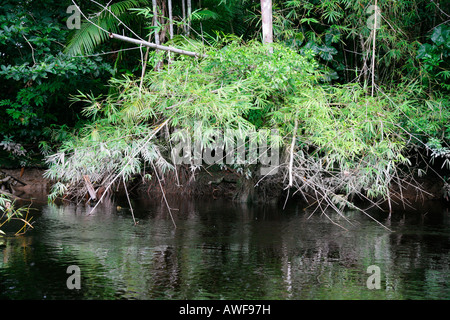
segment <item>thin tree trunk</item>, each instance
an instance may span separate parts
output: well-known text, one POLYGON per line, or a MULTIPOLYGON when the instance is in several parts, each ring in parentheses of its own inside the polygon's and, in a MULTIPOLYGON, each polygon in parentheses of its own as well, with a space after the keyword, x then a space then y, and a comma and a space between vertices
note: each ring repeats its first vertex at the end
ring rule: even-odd
MULTIPOLYGON (((157 0, 152 0, 153 10, 153 19, 154 33, 155 43, 156 45, 160 45, 160 36, 158 28, 159 23, 158 22, 158 9, 157 0)), ((158 61, 155 68, 157 72, 158 71, 160 70, 162 65, 162 61, 158 61)), ((158 51, 158 49, 155 50, 158 51)), ((147 63, 147 61, 144 62, 147 63)))
POLYGON ((169 26, 169 33, 170 39, 173 39, 174 34, 173 31, 173 21, 172 4, 172 0, 168 0, 168 8, 169 26))
POLYGON ((294 128, 293 135, 290 148, 290 152, 289 169, 289 181, 288 186, 289 188, 293 186, 293 167, 294 155, 296 139, 298 127, 298 121, 299 120, 295 119, 295 123, 294 128))
MULTIPOLYGON (((141 93, 143 82, 143 80, 145 73, 148 60, 148 56, 150 47, 147 46, 145 55, 143 59, 142 60, 142 69, 139 90, 141 93)), ((156 0, 152 0, 153 10, 153 19, 152 24, 153 26, 157 26, 157 5, 156 0)), ((158 32, 155 29, 155 44, 158 45, 160 44, 158 32)), ((150 33, 148 40, 149 43, 151 40, 151 35, 150 33)))
POLYGON ((186 35, 189 36, 190 33, 191 23, 192 5, 191 0, 187 0, 187 31, 186 35))
POLYGON ((360 39, 361 50, 363 57, 363 64, 361 69, 364 81, 364 86, 368 85, 367 84, 368 68, 367 64, 368 56, 368 52, 370 51, 366 51, 366 47, 364 39, 362 35, 359 35, 360 39))
MULTIPOLYGON (((173 30, 173 21, 172 4, 172 0, 168 0, 168 8, 169 26, 169 36, 170 40, 172 40, 174 35, 173 30)), ((168 55, 168 64, 170 65, 172 62, 171 52, 169 50, 168 55)))
POLYGON ((166 36, 169 26, 167 22, 168 21, 167 14, 168 8, 167 10, 167 5, 165 1, 162 1, 161 5, 160 20, 160 25, 163 26, 164 26, 161 31, 160 34, 160 43, 165 43, 166 41, 166 36))
POLYGON ((158 15, 157 6, 157 2, 156 0, 152 0, 153 10, 153 25, 155 28, 155 32, 154 36, 155 40, 155 44, 159 45, 160 43, 159 33, 156 28, 157 28, 158 24, 158 15))
MULTIPOLYGON (((263 43, 273 43, 273 38, 272 5, 272 0, 261 0, 261 5, 262 25, 263 43)), ((274 50, 271 48, 270 53, 274 50)))
POLYGON ((262 21, 263 43, 273 43, 273 35, 272 14, 272 0, 261 0, 261 7, 262 21))
POLYGON ((375 54, 376 46, 375 48, 376 42, 376 36, 377 26, 378 20, 377 22, 378 15, 378 11, 377 0, 375 0, 375 18, 373 31, 372 58, 372 89, 371 94, 372 98, 374 96, 375 80, 375 54))
POLYGON ((186 19, 186 15, 185 0, 181 0, 182 6, 182 13, 183 23, 183 27, 185 34, 187 34, 186 19))

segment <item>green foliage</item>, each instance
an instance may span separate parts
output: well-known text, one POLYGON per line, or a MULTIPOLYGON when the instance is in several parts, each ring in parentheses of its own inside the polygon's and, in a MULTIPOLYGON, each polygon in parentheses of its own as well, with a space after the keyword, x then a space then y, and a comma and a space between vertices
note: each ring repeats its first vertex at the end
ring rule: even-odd
MULTIPOLYGON (((118 33, 123 29, 119 28, 121 24, 130 25, 131 27, 138 26, 144 22, 139 16, 133 15, 130 9, 148 6, 152 3, 148 0, 125 0, 111 4, 106 10, 100 7, 95 7, 94 12, 101 12, 98 14, 92 15, 89 22, 84 19, 79 29, 75 29, 69 36, 65 53, 71 56, 83 55, 93 53, 95 49, 108 40, 109 40, 109 36, 104 30, 108 30, 109 32, 118 33), (103 31, 96 26, 99 26, 104 29, 103 31)), ((84 8, 82 12, 86 11, 84 8)))
POLYGON ((160 72, 150 72, 146 75, 147 87, 158 95, 154 104, 157 110, 166 116, 172 115, 174 125, 192 131, 195 122, 199 121, 207 127, 215 127, 223 130, 240 128, 249 130, 255 128, 268 127, 270 119, 269 113, 283 103, 286 96, 292 94, 309 83, 317 82, 318 77, 315 73, 316 64, 311 53, 302 56, 283 46, 278 46, 272 55, 267 54, 268 48, 253 41, 247 45, 240 45, 240 40, 231 38, 222 43, 218 43, 218 48, 208 51, 209 58, 198 63, 186 59, 180 60, 175 64, 160 72), (176 82, 170 79, 181 79, 176 82))
POLYGON ((70 139, 66 139, 58 151, 48 156, 47 161, 49 167, 44 176, 58 182, 53 185, 49 199, 54 200, 59 196, 65 195, 69 198, 82 198, 86 193, 83 175, 90 176, 90 181, 97 187, 101 186, 110 187, 115 182, 116 174, 120 173, 120 178, 114 185, 122 184, 122 179, 128 181, 141 172, 144 163, 155 163, 161 171, 170 170, 171 166, 161 155, 161 147, 146 139, 152 134, 153 128, 141 125, 137 125, 129 127, 123 123, 109 124, 101 122, 85 127, 75 136, 70 139))
POLYGON ((419 158, 429 159, 433 165, 435 158, 440 158, 443 162, 441 166, 450 169, 448 159, 450 155, 449 149, 450 135, 450 127, 448 120, 450 117, 450 100, 447 95, 436 92, 433 98, 428 97, 422 98, 424 89, 420 86, 416 84, 410 84, 402 89, 399 85, 398 89, 402 90, 403 94, 397 94, 396 100, 402 115, 401 128, 409 133, 411 138, 409 141, 409 145, 414 148, 414 152, 412 156, 419 158), (412 93, 419 98, 413 99, 405 97, 412 93))
POLYGON ((52 123, 58 122, 73 123, 77 109, 70 109, 67 97, 77 89, 84 90, 91 88, 100 87, 102 79, 111 75, 114 71, 109 63, 105 63, 101 58, 73 57, 61 52, 69 32, 60 19, 66 15, 64 6, 54 6, 61 11, 51 12, 45 9, 45 4, 49 5, 50 1, 35 6, 26 4, 13 5, 14 1, 9 1, 0 10, 0 87, 1 91, 0 100, 0 139, 12 136, 17 143, 26 144, 35 144, 43 138, 43 129, 52 123))
POLYGON ((0 237, 1 237, 7 234, 3 231, 1 229, 5 224, 11 222, 11 220, 20 220, 25 224, 15 233, 16 235, 25 233, 29 228, 32 228, 32 224, 30 222, 32 218, 28 218, 29 208, 27 207, 21 207, 17 208, 14 201, 10 199, 7 195, 0 193, 0 237))
MULTIPOLYGON (((248 36, 251 26, 248 22, 251 19, 253 6, 255 5, 253 1, 231 0, 222 1, 212 0, 203 0, 201 3, 202 7, 193 9, 191 20, 192 22, 192 28, 196 31, 192 34, 201 36, 208 40, 209 37, 214 37, 215 33, 220 32, 226 34, 232 34, 239 37, 248 36)), ((194 7, 196 2, 192 1, 194 7)))
MULTIPOLYGON (((208 58, 203 60, 180 57, 162 70, 147 72, 141 89, 137 80, 126 77, 121 80, 115 79, 111 80, 111 85, 117 89, 115 94, 111 94, 101 101, 90 95, 80 94, 77 99, 92 102, 84 110, 84 114, 92 119, 93 123, 82 128, 73 139, 66 141, 58 152, 48 157, 49 169, 45 176, 61 182, 54 187, 53 198, 64 193, 79 197, 87 191, 83 188, 83 175, 89 175, 94 184, 106 186, 119 173, 127 181, 140 172, 145 164, 148 168, 153 164, 162 171, 170 170, 170 153, 166 151, 170 143, 160 139, 146 139, 160 122, 168 118, 173 128, 184 129, 193 134, 198 122, 205 133, 215 130, 239 129, 244 135, 256 127, 270 127, 270 112, 277 108, 277 103, 284 99, 283 95, 292 94, 304 84, 316 82, 315 64, 311 54, 303 57, 282 46, 278 46, 272 55, 267 54, 268 48, 257 43, 251 43, 245 47, 238 38, 228 37, 216 48, 207 49, 208 58)), ((205 50, 200 43, 189 41, 186 49, 205 50)), ((208 143, 206 134, 203 142, 208 143)))
POLYGON ((423 76, 423 80, 426 86, 435 86, 442 89, 446 92, 450 92, 450 65, 449 61, 450 55, 450 25, 443 24, 435 27, 430 37, 431 43, 425 43, 420 46, 417 52, 417 58, 423 62, 422 68, 423 76))
MULTIPOLYGON (((329 68, 334 80, 344 83, 357 81, 364 84, 369 76, 368 68, 372 53, 372 44, 373 30, 370 26, 376 13, 373 7, 374 1, 327 0, 321 1, 284 0, 275 2, 274 11, 274 30, 277 40, 296 48, 313 48, 319 55, 320 61, 329 68)), ((377 17, 380 24, 377 30, 375 46, 377 83, 390 84, 394 85, 407 76, 411 79, 423 76, 416 57, 417 52, 426 32, 436 26, 443 29, 447 18, 440 8, 436 7, 436 2, 430 2, 425 0, 409 1, 399 1, 379 0, 378 5, 380 13, 377 17)), ((442 39, 441 33, 435 30, 435 39, 442 39)), ((430 61, 431 65, 436 62, 430 61)))
MULTIPOLYGON (((294 177, 289 185, 305 195, 311 192, 331 206, 350 205, 352 195, 375 198, 389 196, 389 187, 413 173, 407 156, 415 153, 433 160, 439 158, 448 164, 448 142, 450 137, 448 92, 450 73, 448 64, 450 35, 446 12, 433 1, 378 1, 380 24, 375 33, 370 23, 377 12, 373 10, 373 1, 327 0, 273 0, 274 36, 273 53, 256 41, 261 36, 260 2, 234 0, 193 2, 191 17, 186 17, 191 26, 189 35, 185 33, 186 19, 182 19, 181 2, 174 2, 173 14, 176 34, 169 45, 207 54, 207 59, 195 59, 149 50, 146 75, 136 80, 142 65, 141 51, 113 54, 108 62, 98 57, 81 57, 97 50, 107 51, 125 48, 127 44, 108 40, 107 33, 87 21, 82 22, 81 29, 70 32, 64 27, 65 9, 72 1, 32 1, 20 2, 9 0, 0 10, 0 132, 3 136, 0 146, 15 157, 24 157, 32 144, 48 156, 47 177, 57 180, 52 197, 64 194, 78 198, 87 193, 82 175, 88 175, 96 188, 125 180, 129 181, 149 168, 164 172, 171 169, 169 136, 175 139, 177 128, 192 133, 199 128, 205 133, 203 144, 210 143, 207 133, 230 129, 238 130, 244 135, 255 130, 278 129, 282 138, 279 145, 293 162, 292 168, 284 163, 280 166, 294 177), (112 65, 125 75, 110 80, 109 93, 102 84, 115 72, 112 65), (373 96, 366 95, 372 72, 377 89, 373 96), (77 93, 77 97, 69 108, 68 97, 77 93), (51 15, 46 9, 50 4, 56 9, 51 15), (163 134, 159 132, 161 123, 167 124, 163 134), (295 152, 289 155, 291 142, 295 152), (375 57, 375 69, 370 65, 375 57)), ((107 10, 91 2, 82 10, 89 15, 91 20, 105 30, 122 33, 126 25, 134 30, 133 36, 146 39, 156 32, 167 33, 167 18, 161 19, 156 27, 152 26, 153 11, 150 0, 125 0, 112 2, 107 10)), ((159 5, 159 14, 165 16, 168 11, 159 5)), ((250 173, 255 167, 250 166, 241 171, 250 173)))
POLYGON ((228 129, 239 130, 244 136, 256 129, 278 129, 281 135, 280 148, 287 150, 295 137, 294 167, 280 166, 285 170, 292 170, 296 189, 305 195, 311 192, 331 206, 351 205, 350 199, 352 195, 371 198, 386 197, 391 183, 400 183, 403 176, 400 167, 410 165, 406 155, 408 134, 399 129, 402 113, 394 98, 371 97, 357 84, 334 86, 324 83, 324 76, 311 50, 299 53, 283 45, 272 44, 273 54, 268 53, 268 47, 256 42, 244 43, 236 37, 226 37, 217 47, 205 48, 201 44, 190 41, 190 46, 196 46, 196 51, 206 51, 208 57, 202 60, 180 57, 159 71, 148 71, 140 88, 139 81, 128 78, 111 81, 118 91, 102 100, 80 94, 79 99, 92 102, 83 112, 93 119, 93 123, 81 129, 75 138, 65 143, 62 149, 48 158, 50 166, 47 176, 61 182, 55 186, 55 196, 60 192, 69 194, 68 189, 77 186, 83 196, 82 175, 88 175, 100 186, 119 173, 127 181, 159 159, 159 168, 170 169, 170 142, 163 139, 148 139, 160 123, 167 119, 173 129, 183 129, 193 135, 198 128, 204 133, 202 142, 205 146, 210 142, 207 133, 217 129, 224 131, 228 129), (299 130, 294 131, 296 122, 299 130))

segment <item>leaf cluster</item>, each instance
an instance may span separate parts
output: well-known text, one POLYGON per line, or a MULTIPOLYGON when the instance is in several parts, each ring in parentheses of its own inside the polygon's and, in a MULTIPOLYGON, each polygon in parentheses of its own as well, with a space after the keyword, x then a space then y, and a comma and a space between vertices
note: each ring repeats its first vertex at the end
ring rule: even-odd
POLYGON ((102 78, 108 77, 115 72, 110 64, 99 57, 73 57, 61 52, 69 32, 60 19, 65 15, 66 6, 59 4, 52 5, 57 11, 51 12, 40 6, 46 7, 44 3, 37 4, 23 3, 13 6, 13 1, 8 1, 0 10, 0 92, 0 136, 13 136, 18 143, 35 144, 44 137, 44 127, 56 122, 72 124, 74 120, 76 109, 70 109, 67 97, 70 93, 74 93, 77 88, 81 90, 98 86, 102 78))
POLYGON ((183 129, 192 135, 199 129, 204 133, 204 145, 210 143, 208 132, 231 129, 240 131, 245 136, 258 129, 277 129, 282 137, 279 146, 288 155, 280 165, 284 172, 293 171, 294 186, 300 193, 313 194, 334 206, 337 200, 348 205, 352 195, 370 198, 387 197, 392 181, 400 183, 404 177, 401 167, 410 165, 405 153, 409 135, 401 130, 402 112, 395 99, 388 97, 372 97, 367 95, 365 89, 356 84, 338 86, 327 83, 311 50, 301 54, 283 45, 271 44, 273 53, 269 53, 269 47, 256 42, 243 43, 239 38, 228 37, 214 47, 204 47, 199 43, 190 42, 197 50, 206 52, 207 58, 197 60, 180 56, 160 70, 147 72, 140 87, 140 80, 126 77, 110 82, 117 91, 103 99, 81 94, 77 98, 91 103, 84 111, 94 122, 78 131, 77 136, 48 158, 50 166, 47 176, 62 183, 56 185, 55 191, 66 193, 71 190, 79 190, 78 196, 86 193, 82 183, 82 175, 88 175, 99 187, 119 173, 127 180, 142 173, 145 167, 157 163, 158 170, 171 169, 170 142, 167 135, 149 140, 145 140, 160 122, 169 119, 172 140, 177 135, 176 129, 183 129), (295 160, 292 169, 284 161, 291 155, 295 160), (294 154, 289 155, 289 147, 294 139, 294 154))

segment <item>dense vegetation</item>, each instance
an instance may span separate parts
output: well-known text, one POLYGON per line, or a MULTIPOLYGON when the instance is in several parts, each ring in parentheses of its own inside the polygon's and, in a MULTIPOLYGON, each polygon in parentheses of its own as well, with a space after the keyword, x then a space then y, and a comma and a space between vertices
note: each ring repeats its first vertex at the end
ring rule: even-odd
MULTIPOLYGON (((220 169, 232 170, 255 184, 276 180, 280 188, 316 201, 321 209, 330 206, 338 211, 344 206, 354 206, 354 198, 373 201, 391 199, 393 187, 401 192, 404 185, 416 185, 416 178, 433 172, 446 187, 446 170, 450 169, 450 126, 447 120, 450 116, 450 68, 450 11, 446 1, 417 0, 413 1, 288 0, 272 1, 274 44, 261 44, 261 7, 259 2, 241 0, 159 1, 124 0, 108 2, 108 7, 96 1, 83 1, 80 27, 70 31, 64 24, 69 15, 65 10, 73 1, 9 1, 0 8, 0 114, 0 130, 4 155, 18 165, 28 165, 37 159, 49 167, 46 176, 56 181, 50 197, 82 198, 90 191, 86 176, 97 190, 109 191, 113 185, 126 184, 138 177, 161 180, 163 176, 177 173, 171 150, 183 131, 193 136, 198 128, 204 133, 202 144, 207 145, 213 142, 214 130, 238 130, 244 136, 276 128, 280 138, 272 142, 280 148, 279 173, 275 176, 258 176, 260 163, 221 165, 220 169), (203 57, 196 58, 138 46, 109 38, 108 31, 197 53, 203 57)), ((194 174, 205 167, 192 162, 181 164, 194 174)))

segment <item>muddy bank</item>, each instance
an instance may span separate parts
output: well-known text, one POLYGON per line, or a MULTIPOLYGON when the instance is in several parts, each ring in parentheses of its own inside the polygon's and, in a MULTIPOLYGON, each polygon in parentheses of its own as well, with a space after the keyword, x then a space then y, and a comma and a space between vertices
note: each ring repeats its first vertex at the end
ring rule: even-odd
POLYGON ((15 183, 13 186, 14 192, 13 194, 18 197, 24 199, 29 199, 33 198, 35 199, 46 200, 46 199, 52 183, 43 177, 44 169, 38 168, 24 168, 20 169, 1 169, 1 171, 10 176, 20 181, 15 183), (20 183, 21 182, 25 183, 24 184, 20 183))
POLYGON ((215 170, 211 168, 208 170, 202 169, 194 174, 187 168, 180 166, 175 174, 166 175, 160 182, 155 178, 149 181, 138 181, 137 192, 142 195, 151 194, 161 194, 163 189, 165 194, 172 195, 182 195, 190 197, 208 197, 214 199, 226 199, 237 202, 255 202, 260 203, 275 202, 283 195, 283 185, 280 177, 267 177, 261 180, 261 177, 248 178, 231 170, 215 170))
MULTIPOLYGON (((200 197, 205 196, 213 199, 224 198, 237 202, 272 203, 279 201, 284 202, 288 195, 281 175, 266 177, 262 180, 258 177, 248 179, 240 175, 230 171, 203 171, 198 172, 194 175, 187 170, 181 168, 176 175, 167 177, 161 180, 161 185, 166 195, 183 195, 191 197, 200 197)), ((392 209, 419 206, 423 203, 431 201, 443 201, 443 203, 450 203, 444 193, 444 183, 439 179, 435 179, 430 177, 406 181, 406 179, 401 186, 397 185, 393 185, 390 191, 390 202, 378 202, 383 207, 392 209)), ((139 194, 144 196, 148 194, 161 194, 161 187, 156 179, 140 184, 135 188, 139 194)), ((289 198, 293 201, 304 201, 303 197, 291 190, 289 198)), ((315 203, 315 194, 311 194, 308 200, 309 203, 315 203)), ((368 199, 361 199, 362 203, 368 199)))
MULTIPOLYGON (((206 197, 214 199, 227 199, 238 202, 275 202, 281 199, 285 200, 284 188, 281 179, 274 177, 265 179, 261 181, 256 177, 252 179, 248 179, 232 171, 225 171, 201 170, 194 174, 184 167, 179 167, 176 174, 167 175, 161 179, 161 185, 156 177, 149 181, 138 177, 134 180, 134 184, 128 190, 132 196, 141 197, 150 194, 162 194, 161 187, 166 195, 173 195, 189 197, 206 197)), ((432 200, 442 200, 446 203, 449 199, 445 198, 443 182, 433 178, 422 178, 406 184, 401 187, 393 186, 391 190, 392 205, 400 205, 405 201, 409 204, 420 203, 432 200)), ((23 199, 36 199, 45 200, 53 183, 42 176, 46 169, 39 168, 5 169, 0 169, 5 173, 23 182, 25 186, 19 183, 14 184, 15 195, 23 199)), ((124 191, 118 188, 119 192, 124 191)))

